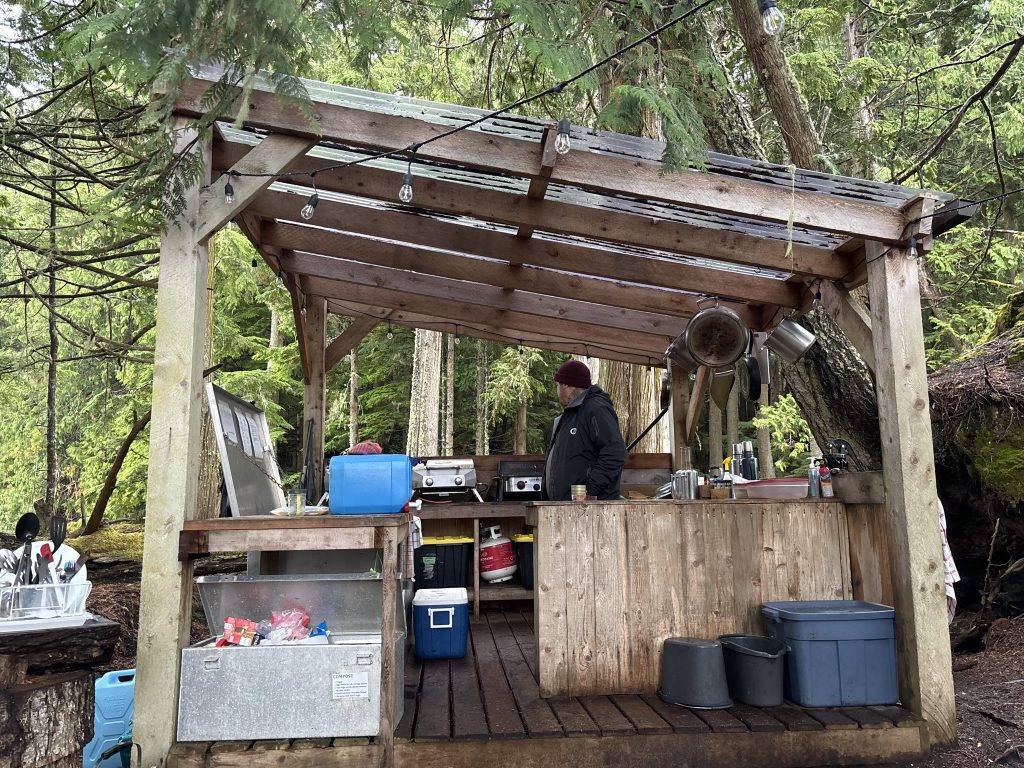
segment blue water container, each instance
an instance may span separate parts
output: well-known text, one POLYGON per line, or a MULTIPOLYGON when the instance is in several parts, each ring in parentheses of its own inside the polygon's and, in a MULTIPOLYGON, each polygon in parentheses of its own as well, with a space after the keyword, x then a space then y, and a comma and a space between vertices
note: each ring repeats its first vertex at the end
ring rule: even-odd
MULTIPOLYGON (((108 672, 95 681, 94 735, 92 739, 83 751, 83 768, 93 768, 97 759, 104 750, 118 742, 130 728, 133 715, 135 674, 135 669, 108 672)), ((102 768, 120 768, 122 764, 121 755, 114 755, 101 762, 102 768)))
POLYGON ((466 588, 446 588, 442 589, 422 589, 417 591, 413 600, 413 624, 416 656, 421 659, 453 659, 462 658, 466 655, 469 630, 468 607, 468 597, 466 588))
POLYGON ((884 605, 854 600, 771 601, 762 605, 768 635, 789 645, 790 653, 786 656, 785 697, 802 706, 815 707, 881 705, 894 704, 898 702, 894 622, 894 608, 884 605))
POLYGON ((405 455, 378 454, 374 455, 346 455, 333 457, 329 464, 329 510, 331 514, 345 515, 390 514, 400 513, 412 494, 412 472, 409 457, 405 455))

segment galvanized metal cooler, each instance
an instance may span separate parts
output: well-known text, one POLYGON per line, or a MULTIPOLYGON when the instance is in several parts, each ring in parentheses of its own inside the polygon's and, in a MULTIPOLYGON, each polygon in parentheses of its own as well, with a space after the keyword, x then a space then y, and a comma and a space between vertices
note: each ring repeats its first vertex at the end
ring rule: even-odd
MULTIPOLYGON (((378 734, 380 700, 382 579, 372 574, 341 574, 317 576, 212 576, 196 578, 210 630, 216 632, 227 616, 260 620, 279 610, 300 609, 309 613, 311 627, 326 620, 331 634, 327 645, 303 644, 213 647, 214 638, 182 650, 177 741, 201 741, 368 736, 378 734)), ((405 613, 400 589, 396 598, 395 635, 391 640, 395 648, 395 724, 403 714, 405 613)))

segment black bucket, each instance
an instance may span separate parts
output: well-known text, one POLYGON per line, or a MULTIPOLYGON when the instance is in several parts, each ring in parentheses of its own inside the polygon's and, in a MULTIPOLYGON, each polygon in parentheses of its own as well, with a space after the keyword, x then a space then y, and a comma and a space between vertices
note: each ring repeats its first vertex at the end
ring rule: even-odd
POLYGON ((784 656, 789 650, 785 642, 772 638, 749 635, 722 635, 719 639, 722 644, 726 676, 730 695, 738 701, 752 706, 767 707, 782 705, 783 700, 783 686, 784 656))
POLYGON ((658 694, 664 701, 681 706, 703 709, 717 709, 730 707, 732 703, 729 698, 721 645, 720 641, 695 638, 670 637, 665 640, 662 651, 661 668, 661 684, 658 694))

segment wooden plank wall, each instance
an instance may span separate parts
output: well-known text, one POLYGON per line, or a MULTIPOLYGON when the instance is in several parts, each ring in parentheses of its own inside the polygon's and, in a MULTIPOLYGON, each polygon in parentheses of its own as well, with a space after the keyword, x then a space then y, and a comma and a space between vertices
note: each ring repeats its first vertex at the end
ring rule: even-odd
POLYGON ((854 598, 893 606, 892 563, 888 536, 887 509, 884 504, 846 504, 850 550, 850 564, 854 598))
POLYGON ((803 502, 773 504, 732 502, 676 504, 670 502, 544 506, 538 509, 536 619, 538 623, 540 687, 544 697, 656 691, 659 683, 661 644, 669 636, 715 637, 729 633, 764 633, 759 608, 766 600, 839 599, 852 597, 847 519, 843 504, 803 502))

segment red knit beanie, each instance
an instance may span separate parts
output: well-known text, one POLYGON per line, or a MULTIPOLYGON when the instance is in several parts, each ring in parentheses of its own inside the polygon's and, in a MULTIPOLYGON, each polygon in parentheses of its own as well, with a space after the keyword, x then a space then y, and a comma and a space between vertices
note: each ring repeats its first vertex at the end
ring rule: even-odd
POLYGON ((591 376, 589 368, 582 362, 574 359, 570 359, 561 365, 554 375, 554 380, 563 384, 581 389, 586 389, 591 386, 591 376))
POLYGON ((375 442, 367 441, 357 443, 349 448, 347 452, 350 455, 368 455, 381 454, 382 452, 381 446, 375 442))

